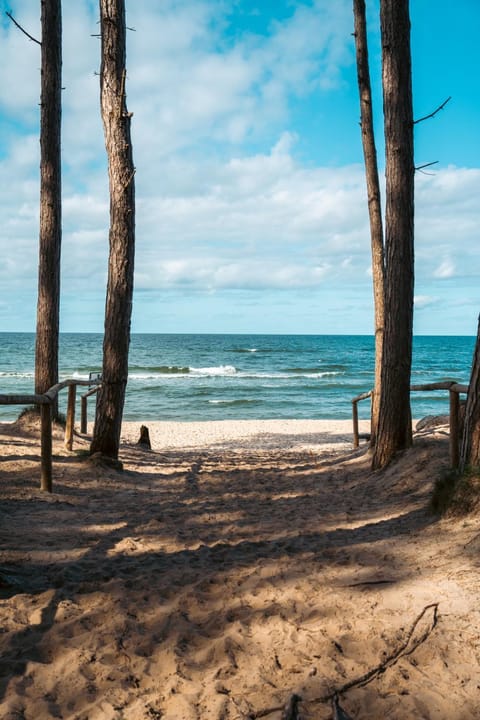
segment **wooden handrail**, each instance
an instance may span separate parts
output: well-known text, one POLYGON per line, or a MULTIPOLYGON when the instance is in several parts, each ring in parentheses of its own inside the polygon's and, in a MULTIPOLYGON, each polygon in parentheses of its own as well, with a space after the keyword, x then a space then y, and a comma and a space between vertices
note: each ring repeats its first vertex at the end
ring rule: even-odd
POLYGON ((453 392, 467 394, 469 390, 469 385, 455 383, 451 386, 450 390, 453 392))
MULTIPOLYGON (((461 384, 454 380, 415 385, 410 386, 410 391, 424 391, 449 390, 449 423, 450 445, 450 457, 452 468, 457 468, 459 464, 460 426, 460 404, 459 393, 467 394, 469 389, 469 385, 461 384)), ((358 418, 358 402, 373 396, 373 390, 361 394, 352 399, 353 441, 353 445, 356 449, 359 445, 358 418)))
POLYGON ((356 398, 352 399, 352 403, 357 403, 357 402, 370 397, 373 395, 373 390, 370 391, 366 392, 365 392, 357 396, 356 398))
POLYGON ((443 381, 436 383, 429 383, 425 384, 411 385, 410 390, 413 391, 426 391, 445 390, 443 389, 449 390, 452 386, 456 384, 456 381, 451 380, 449 381, 443 381))
MULTIPOLYGON (((102 384, 100 380, 91 380, 67 379, 51 387, 43 394, 0 394, 0 405, 24 405, 33 404, 38 405, 50 403, 55 400, 61 390, 74 385, 89 386, 102 384)), ((96 391, 96 388, 91 391, 96 391)))
POLYGON ((73 445, 76 389, 77 385, 90 387, 96 385, 86 395, 97 391, 101 383, 100 379, 81 380, 77 379, 67 379, 49 388, 45 393, 25 395, 15 394, 0 394, 0 405, 27 405, 32 404, 40 406, 41 431, 41 475, 40 486, 43 491, 52 492, 52 406, 61 390, 69 387, 65 432, 65 445, 71 452, 73 445))

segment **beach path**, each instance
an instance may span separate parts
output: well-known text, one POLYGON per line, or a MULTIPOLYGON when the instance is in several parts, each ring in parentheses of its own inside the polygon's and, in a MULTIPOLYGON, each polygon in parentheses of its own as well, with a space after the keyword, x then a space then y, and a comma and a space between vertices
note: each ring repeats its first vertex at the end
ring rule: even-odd
POLYGON ((75 454, 64 451, 60 432, 55 435, 54 494, 38 491, 38 439, 35 428, 0 425, 0 626, 0 718, 91 720, 233 720, 263 717, 280 720, 293 696, 303 720, 332 718, 329 696, 339 690, 341 704, 353 718, 468 720, 478 717, 480 645, 479 574, 480 518, 438 519, 427 510, 434 479, 448 466, 448 438, 441 427, 416 436, 416 446, 383 473, 371 474, 364 446, 353 452, 346 425, 323 436, 318 428, 261 425, 252 431, 210 427, 184 424, 182 440, 173 428, 150 426, 153 451, 144 451, 136 445, 140 425, 125 426, 121 472, 86 458, 87 442, 77 437, 75 454))

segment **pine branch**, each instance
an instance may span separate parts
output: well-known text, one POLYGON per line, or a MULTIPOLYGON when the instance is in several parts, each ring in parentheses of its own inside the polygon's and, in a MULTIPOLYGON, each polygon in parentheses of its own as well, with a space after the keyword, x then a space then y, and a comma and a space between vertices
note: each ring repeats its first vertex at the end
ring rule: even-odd
POLYGON ((438 163, 440 161, 434 161, 421 165, 422 166, 417 166, 413 169, 416 171, 420 171, 427 167, 429 167, 433 165, 438 163))
POLYGON ((414 125, 419 123, 430 118, 433 118, 438 112, 442 110, 451 99, 450 95, 440 106, 431 113, 425 116, 413 121, 414 125))
POLYGON ((42 43, 27 32, 15 19, 12 14, 8 11, 6 11, 6 14, 19 30, 23 33, 32 41, 36 43, 41 46, 42 43))

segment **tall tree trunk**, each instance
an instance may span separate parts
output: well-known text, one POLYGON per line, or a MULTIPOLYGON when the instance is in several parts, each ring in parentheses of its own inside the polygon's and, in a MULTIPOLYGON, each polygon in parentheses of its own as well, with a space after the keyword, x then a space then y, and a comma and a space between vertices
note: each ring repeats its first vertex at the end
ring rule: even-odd
POLYGON ((384 308, 384 281, 385 273, 383 232, 380 189, 374 131, 372 99, 369 66, 365 6, 365 0, 353 0, 354 22, 358 85, 359 89, 361 117, 361 130, 366 176, 371 243, 375 336, 375 374, 374 393, 372 399, 371 428, 371 446, 375 447, 381 390, 381 374, 385 315, 384 308))
POLYGON ((408 0, 381 0, 382 72, 386 157, 385 280, 385 325, 378 429, 372 464, 374 469, 384 467, 397 452, 410 446, 412 441, 410 398, 413 321, 414 258, 414 166, 409 4, 408 0))
MULTIPOLYGON (((35 361, 35 393, 42 393, 58 382, 59 307, 60 287, 61 223, 61 95, 62 39, 61 0, 41 0, 41 13, 42 40, 41 45, 41 90, 40 143, 41 150, 40 169, 40 218, 38 292, 35 361)), ((55 406, 54 415, 58 412, 55 406)))
POLYGON ((135 228, 135 201, 134 170, 130 130, 130 114, 127 110, 125 92, 126 70, 126 33, 124 0, 99 0, 102 43, 100 83, 102 115, 106 149, 108 157, 110 200, 109 262, 104 335, 102 384, 98 399, 94 434, 90 452, 99 452, 112 458, 118 458, 121 427, 128 374, 128 358, 133 291, 135 228))
POLYGON ((460 463, 460 470, 463 472, 468 466, 475 467, 480 466, 480 316, 479 319, 476 343, 474 351, 469 387, 465 411, 465 416, 460 463))

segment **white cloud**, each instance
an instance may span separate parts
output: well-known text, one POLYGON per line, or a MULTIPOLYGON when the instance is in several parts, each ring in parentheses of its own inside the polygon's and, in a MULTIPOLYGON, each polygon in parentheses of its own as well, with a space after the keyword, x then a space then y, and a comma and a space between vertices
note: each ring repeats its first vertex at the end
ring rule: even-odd
POLYGON ((460 286, 469 277, 478 277, 480 270, 479 236, 480 216, 478 200, 480 196, 480 169, 472 168, 456 168, 452 166, 436 172, 432 177, 416 176, 416 210, 415 229, 417 274, 443 281, 456 277, 460 286))
POLYGON ((416 309, 422 309, 434 305, 438 302, 438 298, 425 295, 415 295, 414 300, 414 304, 416 309))
POLYGON ((159 258, 147 272, 137 272, 137 289, 159 289, 185 287, 203 289, 213 292, 218 290, 263 289, 290 290, 294 288, 319 287, 329 272, 329 265, 307 266, 293 262, 288 264, 270 257, 263 262, 247 258, 230 262, 213 257, 203 257, 163 261, 159 258))
POLYGON ((164 2, 160 7, 138 1, 129 8, 129 19, 137 31, 129 35, 129 106, 135 113, 135 138, 139 163, 155 154, 161 160, 175 150, 197 146, 202 140, 237 144, 259 136, 288 118, 288 99, 291 94, 301 94, 322 84, 331 85, 339 81, 339 68, 351 62, 350 40, 351 10, 348 2, 299 4, 292 17, 281 23, 272 23, 270 36, 237 33, 227 43, 222 35, 228 15, 228 4, 195 0, 195 2, 164 2), (148 148, 142 141, 148 137, 148 148))
POLYGON ((433 277, 441 279, 452 278, 455 274, 455 263, 450 259, 444 259, 440 264, 433 272, 433 277))
POLYGON ((367 216, 363 198, 363 170, 357 167, 328 171, 301 168, 288 153, 287 137, 283 136, 268 155, 234 160, 209 166, 209 175, 198 179, 197 194, 152 197, 140 201, 138 208, 138 235, 137 274, 142 287, 163 287, 178 282, 215 287, 273 287, 277 288, 306 287, 322 283, 326 277, 344 276, 364 267, 369 251, 367 216), (154 237, 157 242, 146 245, 142 238, 154 237))

